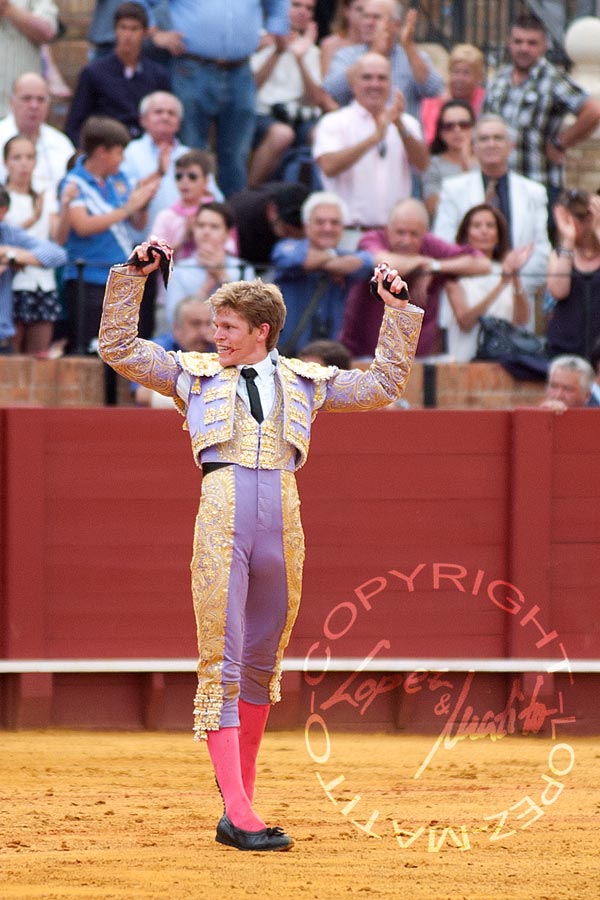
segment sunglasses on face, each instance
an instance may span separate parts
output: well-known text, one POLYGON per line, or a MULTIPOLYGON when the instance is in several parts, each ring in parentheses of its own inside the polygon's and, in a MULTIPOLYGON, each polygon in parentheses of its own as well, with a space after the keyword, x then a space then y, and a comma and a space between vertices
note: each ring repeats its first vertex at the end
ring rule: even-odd
POLYGON ((175 172, 175 181, 181 181, 184 177, 192 181, 197 181, 200 177, 198 173, 192 172, 175 172))
POLYGON ((449 131, 453 130, 457 128, 462 131, 466 131, 472 128, 472 122, 465 120, 460 120, 462 121, 444 122, 440 123, 440 130, 445 131, 449 131))

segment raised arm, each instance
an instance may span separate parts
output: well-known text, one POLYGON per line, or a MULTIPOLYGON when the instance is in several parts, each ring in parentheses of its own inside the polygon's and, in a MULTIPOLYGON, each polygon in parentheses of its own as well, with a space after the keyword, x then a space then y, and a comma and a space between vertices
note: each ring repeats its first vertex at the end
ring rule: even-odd
POLYGON ((405 284, 395 270, 396 280, 392 286, 395 293, 391 293, 384 288, 381 267, 377 268, 379 294, 386 305, 374 359, 367 371, 347 370, 338 372, 328 383, 324 402, 322 408, 327 411, 343 411, 375 409, 385 407, 402 395, 409 376, 420 332, 423 316, 423 310, 398 297, 397 293, 405 284))
MULTIPOLYGON (((141 339, 137 336, 139 312, 147 276, 160 265, 157 259, 141 269, 128 265, 112 266, 107 284, 99 333, 99 349, 102 359, 119 374, 128 379, 174 399, 177 397, 176 384, 181 371, 175 353, 168 352, 154 342, 141 339)), ((149 244, 145 243, 136 248, 141 259, 148 259, 147 251, 149 244)))

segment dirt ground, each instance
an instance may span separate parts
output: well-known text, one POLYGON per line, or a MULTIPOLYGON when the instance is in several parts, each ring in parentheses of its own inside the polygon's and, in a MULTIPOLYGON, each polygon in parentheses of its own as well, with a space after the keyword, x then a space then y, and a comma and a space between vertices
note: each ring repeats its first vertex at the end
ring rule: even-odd
POLYGON ((508 737, 498 742, 466 740, 429 758, 434 738, 397 735, 328 735, 312 728, 307 737, 304 732, 267 733, 261 754, 256 807, 271 824, 282 824, 297 842, 289 853, 243 853, 214 843, 214 829, 221 811, 205 748, 183 733, 3 732, 1 736, 0 897, 5 900, 219 900, 226 898, 334 900, 349 896, 405 900, 598 900, 600 893, 600 741, 591 738, 569 739, 569 744, 538 738, 508 737))

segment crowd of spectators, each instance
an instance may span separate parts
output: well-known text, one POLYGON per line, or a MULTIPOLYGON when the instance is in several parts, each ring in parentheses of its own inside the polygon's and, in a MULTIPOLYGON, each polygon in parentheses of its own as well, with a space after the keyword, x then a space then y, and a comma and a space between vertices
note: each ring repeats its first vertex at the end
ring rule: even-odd
MULTIPOLYGON (((426 309, 418 356, 468 361, 476 357, 480 316, 492 316, 544 334, 548 359, 588 359, 595 368, 600 329, 600 197, 565 187, 565 154, 592 134, 600 123, 600 104, 549 58, 544 24, 525 13, 510 25, 506 64, 486 76, 483 52, 467 43, 452 47, 443 73, 416 43, 418 11, 397 0, 331 0, 328 32, 319 39, 314 0, 97 0, 89 36, 89 60, 70 89, 62 83, 50 50, 60 24, 54 0, 10 0, 0 17, 0 52, 5 52, 0 92, 0 353, 94 353, 104 287, 110 266, 127 258, 135 244, 154 233, 175 247, 174 277, 166 292, 153 277, 147 283, 139 332, 195 348, 191 315, 202 321, 200 345, 209 350, 206 300, 222 282, 259 275, 281 286, 289 309, 280 350, 302 355, 307 344, 348 360, 372 355, 382 309, 370 297, 368 283, 374 264, 389 260, 408 281, 412 300, 426 309), (51 89, 69 102, 64 131, 49 125, 51 89)), ((574 377, 587 370, 565 363, 560 371, 574 377)), ((598 403, 591 384, 584 403, 598 403)))

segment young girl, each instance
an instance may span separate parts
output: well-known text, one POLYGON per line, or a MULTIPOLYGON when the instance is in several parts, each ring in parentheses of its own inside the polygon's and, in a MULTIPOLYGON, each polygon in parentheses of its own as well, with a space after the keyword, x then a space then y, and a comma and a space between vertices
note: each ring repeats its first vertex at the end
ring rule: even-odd
MULTIPOLYGON (((52 188, 43 193, 36 193, 32 187, 32 176, 36 161, 36 146, 27 136, 17 135, 8 140, 4 148, 4 162, 7 173, 6 187, 10 195, 10 205, 5 221, 10 224, 24 228, 32 235, 39 238, 55 240, 58 223, 57 201, 52 188)), ((37 354, 46 352, 50 348, 55 322, 61 318, 62 310, 58 295, 54 270, 35 266, 27 266, 13 276, 14 313, 15 329, 14 348, 17 353, 37 354)))

